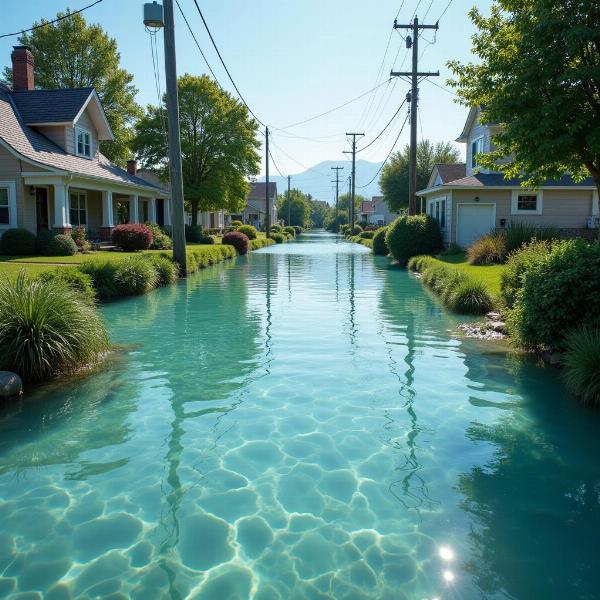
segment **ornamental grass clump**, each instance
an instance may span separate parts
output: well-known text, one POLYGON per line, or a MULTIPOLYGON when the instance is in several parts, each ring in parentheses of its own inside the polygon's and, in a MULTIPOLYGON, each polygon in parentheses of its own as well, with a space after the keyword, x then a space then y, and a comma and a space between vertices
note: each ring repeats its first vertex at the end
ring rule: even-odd
POLYGON ((98 298, 103 299, 108 299, 116 297, 120 295, 119 289, 115 279, 117 267, 117 261, 105 259, 93 259, 82 263, 77 269, 90 277, 98 298))
POLYGON ((129 252, 144 250, 149 249, 153 242, 153 235, 151 229, 145 225, 132 223, 134 224, 122 224, 115 227, 112 233, 112 239, 113 243, 124 251, 129 252))
POLYGON ((491 265, 504 263, 506 259, 507 253, 506 235, 502 232, 494 232, 483 236, 474 242, 467 250, 467 259, 469 264, 476 265, 491 265))
POLYGON ((144 294, 156 288, 159 282, 159 278, 153 263, 144 256, 134 256, 118 261, 114 277, 117 288, 120 296, 127 296, 144 294))
POLYGON ((223 235, 222 242, 223 245, 229 245, 234 247, 241 256, 247 254, 249 247, 249 240, 248 236, 243 233, 239 231, 234 231, 232 232, 228 232, 223 235))
POLYGON ((162 254, 149 254, 145 259, 149 261, 153 266, 157 276, 157 286, 164 286, 172 284, 176 282, 179 275, 179 266, 169 257, 162 254))
POLYGON ((246 235, 250 241, 251 240, 256 239, 258 234, 257 230, 254 226, 250 225, 243 225, 239 227, 238 227, 237 231, 241 233, 246 235))
POLYGON ((58 267, 52 271, 44 271, 39 274, 37 278, 42 281, 50 281, 57 280, 67 285, 81 294, 83 298, 93 303, 96 299, 96 293, 91 276, 74 267, 58 267))
POLYGON ((519 249, 526 244, 530 243, 534 239, 540 241, 551 241, 560 239, 560 231, 553 227, 541 227, 526 223, 518 222, 512 222, 501 232, 505 233, 506 247, 507 254, 519 249))
POLYGON ((565 339, 565 350, 562 363, 563 369, 562 374, 567 390, 586 404, 596 407, 600 407, 600 327, 584 326, 573 330, 565 339))
POLYGON ((106 329, 94 305, 83 298, 82 294, 58 279, 27 279, 22 270, 14 281, 8 277, 0 281, 0 369, 16 372, 26 381, 43 381, 59 374, 73 372, 98 360, 109 348, 109 341, 106 329))
POLYGON ((373 244, 372 248, 375 255, 386 256, 390 253, 387 246, 386 239, 387 227, 383 227, 375 231, 373 238, 373 244))

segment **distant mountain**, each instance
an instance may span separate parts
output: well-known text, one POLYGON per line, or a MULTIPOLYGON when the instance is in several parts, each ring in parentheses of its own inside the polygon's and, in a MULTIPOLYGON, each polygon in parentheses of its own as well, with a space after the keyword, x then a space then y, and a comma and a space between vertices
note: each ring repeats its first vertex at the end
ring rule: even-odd
MULTIPOLYGON (((330 182, 335 179, 335 172, 330 168, 336 166, 343 166, 344 170, 340 172, 340 194, 348 192, 348 176, 351 172, 351 161, 324 161, 315 165, 309 170, 292 175, 291 180, 291 187, 298 189, 305 193, 310 194, 316 199, 326 201, 331 205, 334 200, 334 185, 330 182)), ((356 193, 370 198, 381 194, 378 182, 379 176, 365 188, 358 187, 368 183, 376 174, 382 163, 373 163, 363 160, 356 160, 356 193)), ((287 178, 276 175, 270 175, 270 181, 277 182, 277 189, 279 194, 287 190, 287 178)), ((265 181, 264 176, 257 181, 265 181)))

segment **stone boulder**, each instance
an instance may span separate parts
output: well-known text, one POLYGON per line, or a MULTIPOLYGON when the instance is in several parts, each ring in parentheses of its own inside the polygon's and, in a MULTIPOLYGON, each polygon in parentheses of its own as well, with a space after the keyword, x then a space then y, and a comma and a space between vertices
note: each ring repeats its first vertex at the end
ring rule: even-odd
POLYGON ((10 371, 0 371, 0 400, 4 400, 20 396, 23 392, 23 385, 20 376, 10 371))

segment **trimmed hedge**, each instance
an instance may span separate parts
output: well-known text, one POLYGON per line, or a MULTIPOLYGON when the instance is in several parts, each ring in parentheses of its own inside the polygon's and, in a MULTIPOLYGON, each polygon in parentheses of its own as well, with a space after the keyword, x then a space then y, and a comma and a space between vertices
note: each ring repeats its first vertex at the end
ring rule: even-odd
POLYGON ((232 220, 231 223, 231 227, 235 229, 236 229, 243 225, 242 221, 236 220, 232 220))
POLYGON ((262 237, 254 240, 250 240, 249 250, 256 250, 268 246, 275 244, 275 241, 271 238, 262 237))
POLYGON ((246 235, 250 241, 251 240, 256 239, 258 234, 257 230, 254 226, 250 225, 243 225, 239 227, 238 227, 237 231, 246 235))
POLYGON ((234 247, 241 256, 247 254, 249 247, 249 237, 239 231, 234 231, 232 232, 228 232, 223 235, 222 242, 223 245, 230 245, 234 247))
POLYGON ((442 235, 437 220, 427 215, 416 215, 412 216, 401 216, 389 225, 386 235, 386 243, 390 254, 400 265, 404 266, 412 256, 434 253, 442 247, 442 235))
POLYGON ((52 239, 54 237, 58 234, 52 230, 43 230, 38 233, 36 240, 36 252, 42 255, 49 256, 48 245, 52 239))
POLYGON ((12 228, 5 231, 0 241, 1 245, 2 253, 8 255, 30 255, 35 254, 36 246, 36 238, 34 234, 27 230, 22 228, 12 228))
POLYGON ((275 243, 279 244, 283 243, 287 240, 286 236, 282 233, 272 233, 271 235, 271 239, 273 239, 275 243))
POLYGON ((46 251, 48 256, 72 256, 78 253, 78 246, 70 235, 59 234, 51 237, 46 246, 46 251))
POLYGON ((124 251, 130 252, 150 249, 153 239, 152 231, 145 225, 134 223, 117 225, 113 230, 112 235, 112 242, 124 251))
POLYGON ((387 246, 386 239, 387 227, 382 227, 376 231, 373 237, 373 242, 372 247, 375 255, 386 256, 390 253, 387 246))
POLYGON ((213 246, 205 246, 201 249, 193 250, 188 249, 187 254, 187 272, 192 273, 198 270, 215 264, 224 260, 236 257, 236 251, 234 247, 230 245, 215 245, 213 246))
POLYGON ((375 234, 375 231, 371 230, 365 230, 358 234, 360 238, 365 239, 373 239, 375 234))

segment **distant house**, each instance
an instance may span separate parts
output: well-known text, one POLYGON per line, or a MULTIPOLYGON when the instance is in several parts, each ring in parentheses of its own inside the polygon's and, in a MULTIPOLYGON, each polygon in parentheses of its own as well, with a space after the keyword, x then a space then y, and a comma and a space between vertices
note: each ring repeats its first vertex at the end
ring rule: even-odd
POLYGON ((390 211, 387 203, 382 196, 373 196, 371 200, 362 202, 358 213, 359 221, 367 224, 381 227, 389 224, 398 217, 399 212, 392 212, 390 211))
POLYGON ((13 85, 0 84, 0 231, 10 228, 21 227, 36 233, 47 228, 66 233, 78 226, 86 227, 91 237, 109 237, 114 226, 120 222, 157 221, 160 214, 164 224, 170 223, 170 195, 159 183, 143 179, 137 175, 135 161, 130 161, 127 171, 116 166, 99 152, 99 141, 115 139, 97 93, 93 88, 41 90, 34 88, 34 57, 27 46, 15 46, 12 53, 13 85))
MULTIPOLYGON (((250 184, 250 190, 246 200, 246 204, 242 212, 230 215, 226 221, 226 225, 233 220, 238 220, 246 224, 254 225, 258 230, 264 230, 264 225, 266 218, 266 182, 254 182, 250 184)), ((268 186, 271 211, 271 224, 277 223, 277 187, 275 182, 269 182, 268 186)))
POLYGON ((591 177, 581 182, 574 182, 570 175, 566 174, 558 180, 549 180, 534 191, 521 187, 521 178, 505 179, 503 174, 481 168, 477 157, 494 149, 492 137, 500 125, 485 125, 480 122, 480 110, 472 107, 462 132, 457 141, 466 144, 466 164, 448 165, 436 165, 432 172, 427 188, 417 193, 426 204, 426 212, 438 220, 447 244, 455 243, 466 248, 483 235, 496 228, 503 228, 512 222, 528 223, 538 226, 550 226, 560 229, 563 236, 591 234, 590 230, 598 227, 599 218, 598 193, 591 177))

